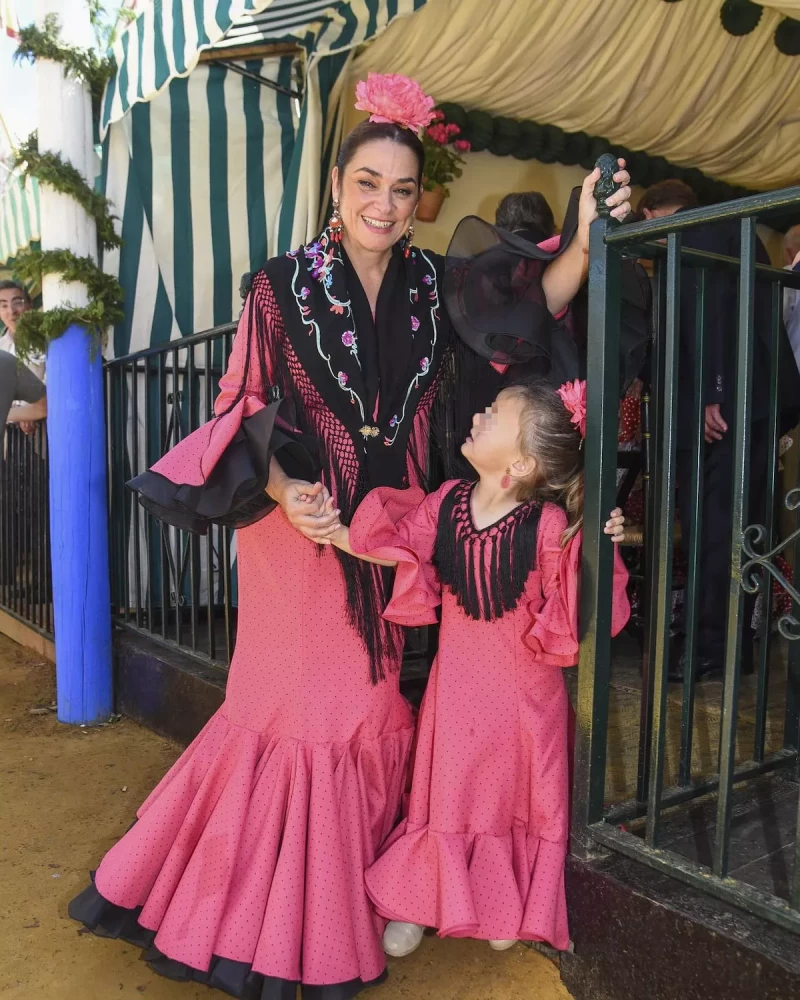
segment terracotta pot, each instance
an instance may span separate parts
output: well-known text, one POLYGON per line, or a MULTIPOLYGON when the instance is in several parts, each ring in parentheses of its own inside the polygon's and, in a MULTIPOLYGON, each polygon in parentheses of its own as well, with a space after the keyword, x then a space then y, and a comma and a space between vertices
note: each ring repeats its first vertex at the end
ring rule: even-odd
POLYGON ((432 191, 425 190, 423 191, 416 210, 416 218, 421 222, 432 223, 437 219, 445 198, 445 191, 443 186, 439 185, 432 191))

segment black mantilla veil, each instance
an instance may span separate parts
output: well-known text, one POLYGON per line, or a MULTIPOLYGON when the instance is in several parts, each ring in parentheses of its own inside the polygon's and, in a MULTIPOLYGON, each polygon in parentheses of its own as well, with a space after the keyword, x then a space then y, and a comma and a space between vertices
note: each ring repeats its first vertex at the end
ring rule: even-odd
MULTIPOLYGON (((549 312, 541 281, 546 267, 566 250, 577 231, 580 188, 572 189, 558 247, 547 251, 521 233, 509 233, 472 215, 458 223, 447 252, 444 283, 444 298, 452 324, 460 339, 475 353, 494 364, 515 366, 520 376, 536 375, 557 387, 567 381, 586 378, 587 296, 585 285, 571 303, 569 314, 558 321, 549 312)), ((620 352, 620 379, 622 396, 642 368, 650 336, 650 285, 643 268, 633 260, 622 261, 620 352)))
POLYGON ((480 357, 499 365, 536 363, 537 372, 557 384, 580 376, 578 351, 570 332, 549 313, 541 279, 547 266, 565 251, 577 231, 580 189, 575 189, 571 195, 558 248, 551 250, 543 249, 522 234, 507 232, 475 216, 468 216, 458 224, 447 251, 443 286, 445 303, 456 333, 480 357))

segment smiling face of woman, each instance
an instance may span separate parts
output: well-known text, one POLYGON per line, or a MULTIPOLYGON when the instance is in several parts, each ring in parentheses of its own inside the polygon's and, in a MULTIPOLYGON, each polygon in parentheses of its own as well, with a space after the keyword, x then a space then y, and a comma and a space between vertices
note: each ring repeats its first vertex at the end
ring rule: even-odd
POLYGON ((419 166, 416 156, 406 145, 386 139, 362 143, 342 171, 335 167, 332 176, 333 198, 338 202, 343 224, 344 237, 348 244, 375 253, 388 251, 406 232, 411 224, 420 193, 418 180, 419 166))

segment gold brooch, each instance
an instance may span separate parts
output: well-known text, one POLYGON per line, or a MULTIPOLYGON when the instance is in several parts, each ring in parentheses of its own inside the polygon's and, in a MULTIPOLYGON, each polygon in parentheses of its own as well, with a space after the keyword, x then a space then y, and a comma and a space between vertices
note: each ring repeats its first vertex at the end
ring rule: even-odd
POLYGON ((378 436, 380 432, 379 428, 376 426, 371 426, 366 424, 360 428, 360 432, 363 437, 368 438, 373 438, 378 436))

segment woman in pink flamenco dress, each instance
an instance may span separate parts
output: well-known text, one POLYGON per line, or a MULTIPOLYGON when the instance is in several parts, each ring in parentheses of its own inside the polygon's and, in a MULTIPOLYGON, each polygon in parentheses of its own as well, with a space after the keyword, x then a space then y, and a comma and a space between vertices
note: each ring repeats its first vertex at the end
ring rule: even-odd
MULTIPOLYGON (((440 936, 485 938, 499 951, 518 940, 545 941, 562 950, 569 945, 563 869, 568 847, 568 697, 561 669, 578 661, 577 602, 581 542, 582 470, 581 435, 571 427, 570 412, 552 388, 537 381, 502 391, 490 412, 477 417, 463 451, 480 475, 479 483, 449 482, 425 498, 419 490, 376 489, 363 501, 350 527, 333 535, 333 544, 397 567, 393 596, 384 614, 392 620, 410 626, 434 621, 441 602, 439 649, 420 714, 410 799, 406 816, 366 875, 367 890, 379 913, 391 921, 383 939, 388 954, 407 955, 420 943, 424 927, 436 927, 440 936)), ((628 620, 627 575, 617 551, 614 574, 612 631, 616 634, 628 620)), ((605 529, 617 542, 622 539, 622 515, 617 509, 605 529)), ((562 393, 582 413, 578 382, 562 393)))
MULTIPOLYGON (((190 435, 131 485, 149 511, 179 528, 203 532, 214 522, 238 528, 239 626, 224 704, 139 809, 136 823, 103 859, 90 886, 70 903, 70 914, 97 933, 141 944, 153 969, 171 978, 200 982, 246 1000, 294 1000, 300 983, 303 1000, 347 1000, 387 976, 381 938, 385 923, 369 902, 363 878, 398 819, 413 732, 412 712, 399 691, 403 630, 381 617, 392 588, 387 572, 324 545, 339 518, 322 507, 322 488, 331 493, 346 524, 371 487, 413 487, 428 467, 428 444, 447 440, 429 433, 432 410, 452 415, 456 381, 468 392, 476 384, 461 373, 448 316, 440 304, 443 258, 412 246, 413 214, 420 195, 424 150, 417 132, 431 121, 433 102, 409 79, 379 78, 358 85, 359 106, 373 113, 344 139, 332 177, 334 212, 322 235, 307 246, 271 260, 254 275, 212 421, 190 435)), ((585 259, 578 245, 542 257, 539 287, 554 313, 564 308, 585 275, 585 259)), ((585 184, 580 235, 584 243, 593 214, 594 174, 585 184)), ((614 196, 614 212, 626 214, 628 187, 614 196)))

